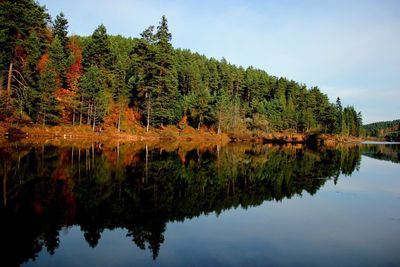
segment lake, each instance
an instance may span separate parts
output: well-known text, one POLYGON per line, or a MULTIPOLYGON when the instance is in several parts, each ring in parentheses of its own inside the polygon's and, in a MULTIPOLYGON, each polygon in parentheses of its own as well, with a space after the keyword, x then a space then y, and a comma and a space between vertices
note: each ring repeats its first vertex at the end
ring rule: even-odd
POLYGON ((118 143, 107 144, 84 142, 44 142, 25 140, 13 143, 5 141, 0 143, 0 175, 2 179, 1 218, 1 266, 319 266, 400 266, 400 144, 371 144, 310 148, 300 145, 242 144, 214 145, 118 143))

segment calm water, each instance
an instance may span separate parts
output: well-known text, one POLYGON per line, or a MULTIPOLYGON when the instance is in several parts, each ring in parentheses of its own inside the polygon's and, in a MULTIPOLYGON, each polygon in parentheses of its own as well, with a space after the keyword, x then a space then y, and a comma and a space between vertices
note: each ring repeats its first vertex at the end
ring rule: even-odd
POLYGON ((198 147, 170 145, 164 146, 109 144, 75 144, 58 146, 53 144, 4 143, 0 144, 0 175, 2 182, 0 218, 1 266, 242 266, 400 266, 400 145, 367 145, 342 147, 338 149, 309 149, 305 147, 244 144, 219 147, 213 145, 198 147))

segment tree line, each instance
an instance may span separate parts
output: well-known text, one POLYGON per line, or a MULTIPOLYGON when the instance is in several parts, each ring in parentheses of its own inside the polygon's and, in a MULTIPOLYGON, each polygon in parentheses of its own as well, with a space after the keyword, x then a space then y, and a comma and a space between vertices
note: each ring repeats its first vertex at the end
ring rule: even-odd
POLYGON ((385 138, 392 141, 394 140, 399 141, 400 139, 400 120, 394 120, 392 121, 383 121, 367 124, 363 126, 364 130, 365 128, 366 136, 385 138))
POLYGON ((318 87, 309 88, 304 84, 270 75, 265 71, 251 67, 245 68, 231 64, 224 58, 219 60, 181 49, 174 49, 171 43, 172 36, 168 28, 167 18, 163 16, 157 27, 151 26, 144 30, 138 38, 128 38, 108 35, 105 25, 98 26, 91 36, 68 36, 68 20, 62 12, 52 21, 45 8, 32 0, 11 1, 0 2, 0 68, 0 120, 15 123, 33 123, 47 125, 90 125, 94 129, 99 125, 115 127, 116 131, 128 131, 132 121, 139 121, 146 129, 168 125, 212 128, 217 132, 235 133, 249 130, 267 132, 285 130, 304 132, 316 130, 320 132, 359 136, 362 124, 361 113, 350 106, 342 108, 339 97, 335 103, 330 103, 327 95, 322 93, 318 87))

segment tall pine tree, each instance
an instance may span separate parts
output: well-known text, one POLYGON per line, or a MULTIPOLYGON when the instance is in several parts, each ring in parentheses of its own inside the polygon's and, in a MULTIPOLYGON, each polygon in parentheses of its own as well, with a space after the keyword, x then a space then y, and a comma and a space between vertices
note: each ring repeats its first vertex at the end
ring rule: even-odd
POLYGON ((158 125, 169 124, 176 124, 179 120, 181 116, 180 97, 178 90, 177 72, 175 66, 175 57, 174 50, 170 42, 171 40, 171 33, 169 33, 167 20, 165 16, 163 16, 157 29, 155 46, 156 48, 155 63, 157 67, 157 72, 155 77, 156 83, 156 87, 155 89, 156 95, 153 102, 153 122, 158 125))

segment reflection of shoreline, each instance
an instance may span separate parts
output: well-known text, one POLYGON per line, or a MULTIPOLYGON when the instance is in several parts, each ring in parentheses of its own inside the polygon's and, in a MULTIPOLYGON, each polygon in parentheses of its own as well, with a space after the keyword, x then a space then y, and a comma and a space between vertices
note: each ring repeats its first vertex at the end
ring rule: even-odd
POLYGON ((382 141, 364 141, 362 142, 361 143, 361 144, 372 145, 399 145, 400 143, 400 142, 396 142, 382 141))
POLYGON ((379 145, 371 144, 366 144, 362 146, 362 155, 375 159, 393 162, 394 163, 400 163, 400 144, 386 143, 384 144, 379 145))
POLYGON ((8 181, 3 187, 7 200, 0 210, 5 225, 2 229, 2 241, 9 251, 6 256, 16 255, 12 251, 19 251, 18 258, 6 258, 10 261, 20 263, 35 256, 44 248, 53 253, 59 245, 58 236, 63 226, 79 225, 88 244, 93 247, 97 246, 103 229, 126 228, 135 245, 143 249, 150 248, 155 259, 164 240, 164 231, 168 222, 181 221, 213 212, 218 214, 226 210, 240 206, 245 208, 259 205, 265 201, 281 201, 307 192, 313 196, 332 176, 335 181, 341 173, 349 176, 360 164, 360 149, 356 146, 351 146, 332 149, 311 150, 302 145, 261 145, 253 143, 230 144, 222 147, 218 145, 206 145, 194 149, 190 146, 168 146, 146 145, 136 146, 131 144, 117 145, 92 143, 70 147, 66 146, 59 147, 49 144, 36 145, 32 147, 15 145, 0 148, 1 165, 0 173, 8 181), (29 245, 18 250, 22 243, 29 245))

